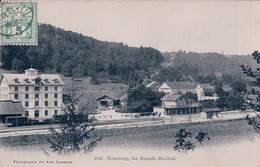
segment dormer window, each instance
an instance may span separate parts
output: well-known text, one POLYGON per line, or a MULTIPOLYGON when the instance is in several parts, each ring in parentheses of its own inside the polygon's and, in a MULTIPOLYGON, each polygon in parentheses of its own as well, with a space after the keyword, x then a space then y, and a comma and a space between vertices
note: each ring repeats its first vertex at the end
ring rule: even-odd
POLYGON ((59 81, 56 77, 53 81, 56 83, 59 83, 59 81))
POLYGON ((19 79, 17 78, 16 77, 13 81, 16 83, 20 83, 19 79))
POLYGON ((38 77, 36 78, 35 79, 35 85, 40 85, 41 83, 41 79, 42 78, 38 77))
POLYGON ((23 80, 26 82, 24 83, 30 83, 29 79, 27 78, 23 80))
POLYGON ((45 81, 45 83, 50 83, 48 79, 47 78, 42 81, 45 81))

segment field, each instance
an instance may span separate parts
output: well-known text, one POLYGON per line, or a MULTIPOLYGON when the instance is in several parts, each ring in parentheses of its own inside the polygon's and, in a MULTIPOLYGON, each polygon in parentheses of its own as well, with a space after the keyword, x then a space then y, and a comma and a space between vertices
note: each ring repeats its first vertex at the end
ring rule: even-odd
MULTIPOLYGON (((95 157, 101 157, 104 159, 102 162, 108 162, 107 158, 108 156, 117 157, 130 157, 134 156, 141 157, 155 157, 159 156, 172 157, 176 158, 176 161, 147 161, 149 162, 139 160, 136 165, 143 163, 147 163, 151 166, 159 165, 166 163, 166 166, 168 166, 181 163, 181 166, 187 166, 188 161, 196 163, 192 166, 207 166, 207 164, 203 164, 195 158, 199 158, 206 157, 205 162, 214 161, 218 162, 218 164, 213 164, 209 166, 216 166, 221 167, 230 162, 230 158, 239 158, 234 161, 235 165, 233 166, 242 166, 246 164, 254 164, 260 162, 256 157, 260 155, 259 148, 259 134, 256 134, 251 126, 249 126, 245 120, 237 120, 233 121, 226 121, 215 123, 210 122, 190 124, 168 125, 154 126, 138 128, 114 129, 99 130, 99 134, 102 134, 104 137, 92 154, 70 157, 63 157, 52 155, 57 158, 64 159, 72 159, 76 163, 80 162, 81 163, 88 161, 96 164, 101 163, 94 160, 95 157), (203 145, 197 144, 195 151, 186 154, 173 151, 172 146, 173 148, 174 135, 179 128, 185 128, 193 133, 194 133, 202 129, 208 133, 211 139, 211 140, 203 143, 203 145)), ((10 155, 17 155, 26 160, 36 156, 45 159, 47 158, 42 149, 43 148, 50 153, 48 146, 44 141, 36 141, 36 139, 31 141, 26 145, 22 146, 8 147, 2 147, 1 149, 5 156, 10 155)), ((128 163, 122 162, 115 162, 109 161, 109 163, 123 163, 123 165, 133 165, 132 160, 128 163)), ((20 140, 8 138, 5 142, 17 142, 20 140)))
MULTIPOLYGON (((123 93, 123 92, 127 91, 128 87, 127 85, 119 83, 103 83, 98 85, 94 85, 90 83, 90 79, 92 79, 88 77, 86 78, 81 78, 77 81, 74 82, 75 89, 76 87, 77 89, 78 95, 82 95, 80 99, 79 107, 82 106, 88 105, 87 109, 90 111, 92 111, 96 109, 97 107, 97 103, 96 99, 104 95, 112 96, 113 97, 117 97, 123 93)), ((65 83, 65 87, 68 88, 72 88, 73 83, 71 78, 66 77, 62 77, 62 78, 65 83)))

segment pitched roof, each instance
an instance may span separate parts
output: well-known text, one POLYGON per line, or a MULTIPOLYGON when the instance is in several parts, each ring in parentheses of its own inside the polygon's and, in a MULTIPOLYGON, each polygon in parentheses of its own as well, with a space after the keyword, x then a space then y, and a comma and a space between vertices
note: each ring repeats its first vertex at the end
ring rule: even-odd
POLYGON ((208 113, 211 112, 221 112, 221 109, 219 108, 203 108, 203 111, 208 113))
POLYGON ((26 113, 24 111, 24 109, 22 105, 21 102, 17 101, 7 100, 4 100, 0 101, 0 115, 15 114, 22 114, 26 113))
POLYGON ((233 90, 231 89, 233 88, 228 85, 223 85, 222 89, 227 92, 233 90))
POLYGON ((119 93, 117 92, 112 92, 114 91, 104 93, 101 97, 100 97, 95 100, 99 100, 103 98, 107 97, 113 100, 121 100, 125 99, 128 95, 127 93, 128 93, 127 89, 126 91, 123 91, 119 93))
POLYGON ((145 86, 147 87, 147 88, 152 86, 152 85, 156 83, 156 81, 154 81, 145 86))
POLYGON ((107 95, 103 95, 103 96, 95 100, 100 100, 106 98, 107 98, 114 100, 118 100, 114 97, 111 97, 107 95))
POLYGON ((152 84, 149 88, 153 90, 154 91, 159 91, 159 89, 161 85, 159 82, 156 82, 152 84))
POLYGON ((196 88, 198 84, 197 83, 185 82, 164 82, 172 89, 194 89, 196 88))
POLYGON ((35 83, 35 79, 40 77, 42 84, 47 85, 64 85, 64 83, 58 74, 40 74, 37 76, 27 76, 24 74, 3 74, 3 77, 6 78, 8 85, 34 85, 35 83))
POLYGON ((205 84, 199 84, 202 88, 203 89, 214 89, 215 87, 207 83, 203 83, 205 84))
POLYGON ((253 88, 254 90, 259 92, 260 91, 260 87, 256 86, 250 86, 252 87, 247 87, 250 92, 253 88))
POLYGON ((246 97, 253 100, 257 100, 258 96, 259 95, 249 95, 246 97))
POLYGON ((167 94, 162 98, 160 99, 163 101, 176 101, 180 96, 181 98, 181 95, 171 94, 167 94))

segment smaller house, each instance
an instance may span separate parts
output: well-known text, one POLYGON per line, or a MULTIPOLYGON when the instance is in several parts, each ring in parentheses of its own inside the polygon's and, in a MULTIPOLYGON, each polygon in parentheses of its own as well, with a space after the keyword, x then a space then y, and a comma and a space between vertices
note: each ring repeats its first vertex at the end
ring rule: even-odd
POLYGON ((114 108, 120 105, 120 99, 116 97, 113 97, 106 95, 103 96, 97 99, 98 103, 98 110, 111 110, 116 109, 114 108))
POLYGON ((213 86, 207 83, 205 83, 197 85, 200 86, 203 90, 205 92, 210 92, 208 93, 215 92, 215 86, 213 86))
POLYGON ((220 115, 221 109, 219 108, 203 108, 201 112, 201 118, 204 119, 209 119, 218 118, 222 117, 220 115))
POLYGON ((24 116, 25 114, 25 112, 21 102, 19 101, 5 100, 1 100, 0 103, 0 122, 3 122, 4 123, 7 117, 20 116, 24 116))
POLYGON ((247 91, 252 93, 255 94, 259 94, 260 92, 260 87, 256 86, 249 86, 248 88, 247 86, 247 91))
POLYGON ((198 99, 198 101, 207 100, 214 100, 214 101, 218 99, 218 98, 215 92, 215 86, 213 86, 209 84, 198 84, 197 88, 196 86, 196 91, 198 99))

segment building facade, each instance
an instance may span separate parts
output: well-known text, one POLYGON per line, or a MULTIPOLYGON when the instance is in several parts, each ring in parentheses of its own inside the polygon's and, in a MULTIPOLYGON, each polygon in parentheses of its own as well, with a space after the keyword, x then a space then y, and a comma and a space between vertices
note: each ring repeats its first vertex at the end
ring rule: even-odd
POLYGON ((6 122, 6 118, 8 117, 17 116, 21 116, 25 115, 24 109, 21 103, 22 102, 17 101, 7 100, 0 100, 0 122, 2 122, 2 123, 6 122))
POLYGON ((167 94, 161 99, 162 103, 162 106, 157 106, 153 108, 153 109, 155 113, 159 113, 161 116, 170 115, 176 115, 193 114, 197 114, 201 111, 200 110, 198 103, 192 100, 185 98, 180 95, 172 94, 167 94))
POLYGON ((38 74, 38 70, 32 68, 25 70, 25 74, 3 74, 1 79, 0 86, 0 100, 8 100, 21 101, 26 113, 25 115, 31 118, 42 120, 51 118, 55 115, 60 114, 62 103, 62 99, 63 93, 64 83, 58 74, 38 74))
POLYGON ((216 101, 218 98, 217 94, 215 92, 215 87, 209 84, 198 84, 197 88, 196 89, 196 90, 198 101, 209 100, 211 100, 216 101))
POLYGON ((167 93, 178 94, 185 94, 189 92, 194 93, 196 93, 196 89, 197 85, 196 83, 186 82, 165 82, 160 86, 159 91, 159 92, 163 92, 167 94, 167 93))
POLYGON ((110 96, 105 95, 97 99, 98 103, 98 111, 111 110, 113 110, 120 105, 120 100, 117 98, 110 97, 110 96))
POLYGON ((207 100, 217 100, 218 98, 215 92, 215 87, 209 84, 200 84, 188 82, 165 82, 160 86, 159 91, 159 92, 163 92, 167 94, 185 94, 189 92, 192 93, 197 94, 198 100, 198 101, 207 100))

